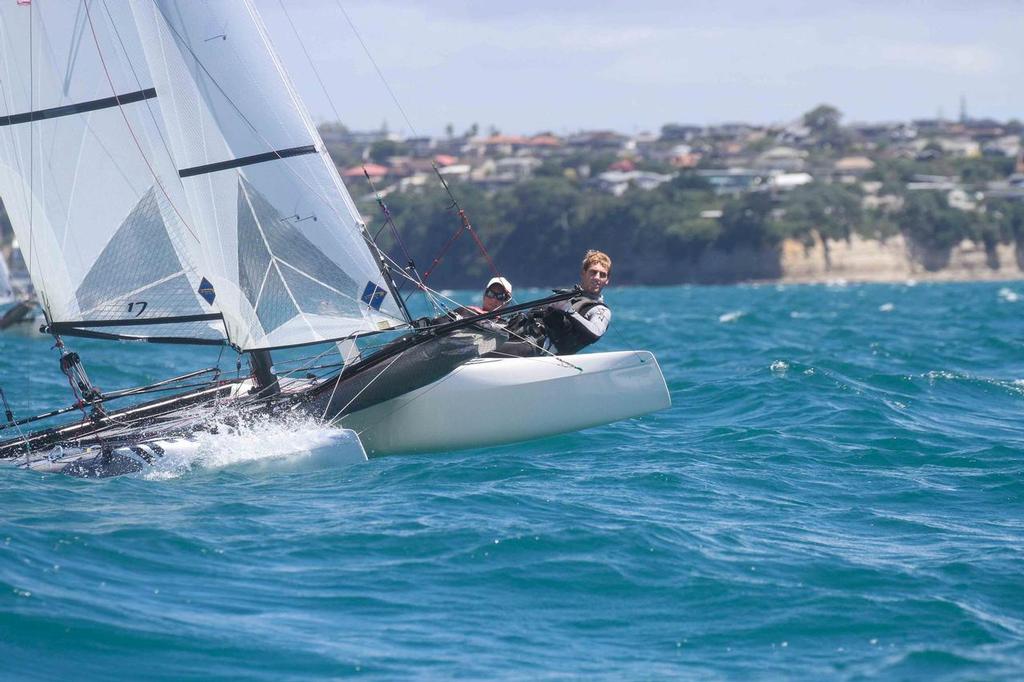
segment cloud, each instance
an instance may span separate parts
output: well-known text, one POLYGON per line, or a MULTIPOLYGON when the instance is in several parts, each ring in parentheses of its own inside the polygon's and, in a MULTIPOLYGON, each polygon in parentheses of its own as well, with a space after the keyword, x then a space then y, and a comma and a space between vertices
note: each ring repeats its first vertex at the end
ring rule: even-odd
POLYGON ((874 45, 859 52, 862 59, 879 66, 892 66, 905 69, 915 69, 969 76, 995 76, 1000 69, 1001 63, 1000 56, 991 48, 981 45, 962 44, 956 45, 916 43, 874 45))

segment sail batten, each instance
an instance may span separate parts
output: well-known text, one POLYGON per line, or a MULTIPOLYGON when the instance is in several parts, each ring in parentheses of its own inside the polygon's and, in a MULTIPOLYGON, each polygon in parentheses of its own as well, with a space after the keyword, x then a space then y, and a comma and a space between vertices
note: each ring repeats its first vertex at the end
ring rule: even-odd
POLYGON ((224 319, 220 313, 212 313, 210 314, 200 314, 184 316, 137 319, 86 320, 68 321, 49 324, 52 329, 88 328, 144 326, 155 324, 178 324, 190 322, 217 321, 224 319))
POLYGON ((223 161, 179 170, 178 175, 183 178, 246 166, 305 154, 318 153, 315 145, 304 145, 286 149, 282 149, 230 160, 223 161))
POLYGON ((89 101, 55 107, 6 116, 0 116, 0 127, 43 120, 77 114, 139 102, 156 97, 156 92, 154 88, 147 88, 142 90, 89 101))

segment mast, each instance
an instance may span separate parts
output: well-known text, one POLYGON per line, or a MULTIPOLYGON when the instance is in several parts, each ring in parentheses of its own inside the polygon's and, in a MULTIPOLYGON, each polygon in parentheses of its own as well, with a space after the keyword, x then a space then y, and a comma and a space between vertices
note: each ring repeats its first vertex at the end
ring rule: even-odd
POLYGON ((281 389, 273 367, 270 351, 266 350, 255 350, 249 352, 250 364, 256 385, 255 391, 262 397, 266 397, 279 394, 281 389))

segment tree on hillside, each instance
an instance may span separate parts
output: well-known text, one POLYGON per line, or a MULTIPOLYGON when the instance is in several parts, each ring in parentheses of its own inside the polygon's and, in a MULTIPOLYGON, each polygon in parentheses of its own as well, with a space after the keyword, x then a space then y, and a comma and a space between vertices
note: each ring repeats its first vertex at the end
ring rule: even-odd
POLYGON ((373 162, 381 164, 386 163, 390 157, 397 156, 406 153, 407 149, 404 145, 396 141, 387 139, 382 139, 372 143, 369 150, 369 157, 373 162))
POLYGON ((803 122, 811 131, 820 148, 835 150, 842 150, 847 146, 849 141, 846 132, 839 126, 842 115, 838 109, 828 104, 823 104, 803 114, 803 122))
POLYGON ((700 128, 692 125, 666 124, 662 126, 660 133, 660 140, 667 142, 673 142, 684 141, 694 134, 700 128))
POLYGON ((823 238, 835 240, 848 240, 863 222, 863 213, 860 192, 847 185, 819 183, 815 182, 792 189, 783 199, 784 214, 783 229, 787 235, 799 238, 805 238, 816 232, 823 238))
POLYGON ((969 215, 963 211, 950 207, 944 193, 929 191, 917 191, 908 193, 903 208, 896 215, 896 220, 902 231, 918 249, 921 262, 930 270, 940 269, 948 264, 950 249, 964 239, 973 237, 969 215))
POLYGON ((757 249, 778 244, 779 236, 771 224, 772 200, 771 194, 767 192, 753 192, 730 201, 724 206, 721 221, 722 231, 716 243, 728 250, 745 246, 757 249))
POLYGON ((822 104, 807 112, 803 116, 803 123, 814 133, 819 135, 831 133, 839 128, 842 115, 838 109, 830 105, 822 104))

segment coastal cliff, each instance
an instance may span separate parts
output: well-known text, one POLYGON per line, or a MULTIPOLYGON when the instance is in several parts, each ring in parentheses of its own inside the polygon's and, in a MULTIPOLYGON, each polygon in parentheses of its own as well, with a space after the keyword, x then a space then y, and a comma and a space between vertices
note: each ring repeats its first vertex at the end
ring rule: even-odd
POLYGON ((787 239, 780 246, 779 259, 781 272, 779 279, 786 282, 819 282, 837 280, 875 282, 912 280, 933 281, 954 281, 1024 279, 1021 249, 1017 244, 994 244, 988 247, 982 243, 965 240, 947 250, 926 249, 910 242, 902 235, 896 235, 884 240, 867 239, 854 234, 849 240, 824 240, 817 236, 809 244, 799 240, 787 239))

